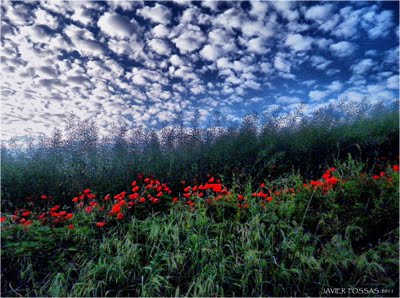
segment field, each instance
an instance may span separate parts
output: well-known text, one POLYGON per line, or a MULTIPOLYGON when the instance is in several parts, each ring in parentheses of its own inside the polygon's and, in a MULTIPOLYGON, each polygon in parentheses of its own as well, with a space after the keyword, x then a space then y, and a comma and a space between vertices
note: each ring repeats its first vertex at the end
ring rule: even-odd
POLYGON ((52 136, 24 149, 2 145, 1 288, 2 296, 327 296, 399 296, 399 213, 398 106, 360 106, 351 108, 331 107, 309 117, 269 118, 261 124, 256 115, 248 115, 238 127, 226 125, 217 113, 214 125, 208 128, 199 128, 195 122, 189 131, 179 124, 160 133, 138 129, 130 131, 124 127, 116 127, 111 137, 100 139, 93 123, 71 122, 65 137, 56 129, 52 136), (333 289, 346 289, 341 293, 332 293, 333 289))

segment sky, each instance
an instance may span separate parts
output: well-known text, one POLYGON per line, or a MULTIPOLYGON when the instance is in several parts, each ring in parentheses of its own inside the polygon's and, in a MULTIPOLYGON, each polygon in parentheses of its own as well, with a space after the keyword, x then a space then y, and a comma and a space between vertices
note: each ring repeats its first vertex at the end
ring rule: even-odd
POLYGON ((1 138, 5 140, 15 137, 49 135, 54 127, 64 128, 68 118, 73 116, 81 120, 93 119, 104 133, 114 123, 125 123, 129 126, 141 125, 156 129, 173 123, 176 114, 181 112, 187 124, 198 109, 202 125, 208 123, 216 110, 230 120, 238 121, 248 113, 256 112, 260 114, 267 112, 289 113, 305 102, 305 113, 310 113, 331 103, 366 100, 389 103, 399 97, 399 2, 369 1, 314 2, 258 1, 143 1, 58 1, 22 2, 1 0, 1 138))

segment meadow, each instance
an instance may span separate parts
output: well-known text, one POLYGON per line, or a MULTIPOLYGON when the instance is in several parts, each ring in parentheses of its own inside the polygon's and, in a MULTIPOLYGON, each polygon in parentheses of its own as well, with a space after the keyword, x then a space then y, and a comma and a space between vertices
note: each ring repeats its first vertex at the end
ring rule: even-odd
POLYGON ((356 104, 336 104, 306 115, 301 108, 286 116, 249 114, 239 123, 228 121, 218 112, 208 127, 200 127, 195 114, 188 127, 179 114, 173 124, 157 131, 116 125, 108 136, 100 136, 95 123, 70 120, 64 134, 56 128, 52 135, 21 148, 14 144, 2 145, 1 288, 2 296, 72 296, 76 297, 105 296, 319 296, 334 288, 346 288, 346 292, 338 296, 399 296, 399 125, 398 102, 390 106, 363 102, 356 104))

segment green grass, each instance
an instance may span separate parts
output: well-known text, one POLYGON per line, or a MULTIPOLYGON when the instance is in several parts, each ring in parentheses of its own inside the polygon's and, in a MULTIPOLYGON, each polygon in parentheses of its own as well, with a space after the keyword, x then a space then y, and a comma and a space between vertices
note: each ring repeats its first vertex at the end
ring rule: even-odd
POLYGON ((225 184, 234 184, 233 176, 243 185, 250 179, 277 178, 293 171, 298 171, 306 178, 316 177, 337 159, 344 161, 350 153, 356 159, 366 163, 371 167, 383 156, 388 161, 398 161, 399 143, 399 116, 398 102, 393 106, 373 105, 366 107, 361 103, 357 105, 333 105, 315 112, 312 116, 299 115, 297 124, 283 127, 278 123, 292 121, 292 114, 285 118, 268 115, 251 116, 245 117, 241 123, 231 124, 227 122, 217 129, 213 123, 207 128, 185 128, 176 126, 157 132, 135 128, 121 127, 120 131, 101 139, 94 124, 85 122, 71 122, 70 127, 62 134, 57 132, 24 150, 17 146, 1 144, 1 186, 3 210, 17 206, 28 196, 45 193, 54 196, 62 203, 70 202, 70 198, 85 187, 94 188, 99 192, 115 193, 127 187, 131 179, 141 172, 154 175, 177 189, 181 180, 192 181, 210 174, 217 174, 226 178, 225 184))
MULTIPOLYGON (((306 191, 293 194, 287 194, 267 205, 265 209, 251 201, 251 188, 237 185, 249 197, 250 209, 233 211, 229 204, 213 209, 200 204, 193 210, 178 204, 162 211, 138 215, 134 213, 125 220, 101 229, 95 227, 93 214, 88 215, 81 211, 72 219, 76 229, 69 230, 65 227, 53 229, 36 223, 27 229, 9 223, 2 227, 2 296, 164 296, 319 296, 324 288, 376 288, 389 290, 392 296, 398 296, 399 240, 398 222, 399 218, 398 206, 399 200, 398 173, 391 172, 394 185, 362 178, 363 165, 350 159, 345 163, 337 163, 337 176, 346 180, 343 185, 325 194, 318 191, 306 191)), ((267 186, 292 187, 303 183, 300 175, 290 174, 275 180, 267 180, 267 186)))

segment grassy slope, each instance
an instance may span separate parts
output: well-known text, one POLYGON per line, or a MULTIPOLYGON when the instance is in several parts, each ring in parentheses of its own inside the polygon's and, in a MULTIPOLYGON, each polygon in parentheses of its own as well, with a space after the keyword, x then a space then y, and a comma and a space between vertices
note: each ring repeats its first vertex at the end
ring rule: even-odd
MULTIPOLYGON (((318 296, 324 287, 338 287, 383 288, 393 292, 390 296, 398 296, 398 195, 398 173, 391 173, 394 185, 385 181, 362 178, 363 166, 359 163, 350 160, 345 164, 338 165, 337 176, 346 180, 342 187, 325 194, 315 191, 283 195, 263 208, 251 201, 251 189, 247 188, 245 194, 249 199, 250 209, 233 211, 228 204, 214 209, 199 205, 194 212, 182 205, 176 205, 161 213, 135 214, 123 221, 104 229, 94 227, 95 215, 81 212, 74 217, 75 230, 59 228, 53 229, 33 224, 27 231, 20 227, 8 224, 2 229, 2 295, 49 296, 234 296, 318 296)), ((303 183, 298 175, 287 175, 283 178, 268 183, 285 188, 303 183)))
POLYGON ((260 132, 256 134, 254 125, 244 123, 241 127, 213 135, 213 128, 200 132, 201 138, 197 137, 194 131, 187 135, 180 136, 178 129, 171 136, 173 147, 168 146, 169 136, 165 135, 158 139, 152 139, 153 134, 143 136, 133 133, 133 142, 129 142, 127 138, 116 141, 114 145, 104 145, 100 141, 95 145, 87 144, 87 131, 73 135, 58 147, 38 147, 27 152, 15 155, 3 148, 1 159, 2 181, 1 185, 3 209, 16 204, 28 196, 45 193, 56 197, 63 203, 70 202, 70 198, 85 187, 95 188, 98 192, 115 193, 129 185, 130 179, 140 172, 154 175, 176 189, 182 179, 192 181, 197 177, 205 177, 208 173, 220 175, 229 179, 234 175, 244 184, 249 178, 278 177, 294 170, 309 178, 318 176, 336 159, 346 160, 348 154, 371 165, 382 156, 392 161, 396 160, 399 150, 399 117, 398 110, 385 110, 376 112, 372 109, 368 117, 356 117, 344 122, 339 122, 329 115, 315 117, 294 128, 276 129, 273 125, 267 126, 260 132), (139 139, 147 139, 138 145, 139 139))

